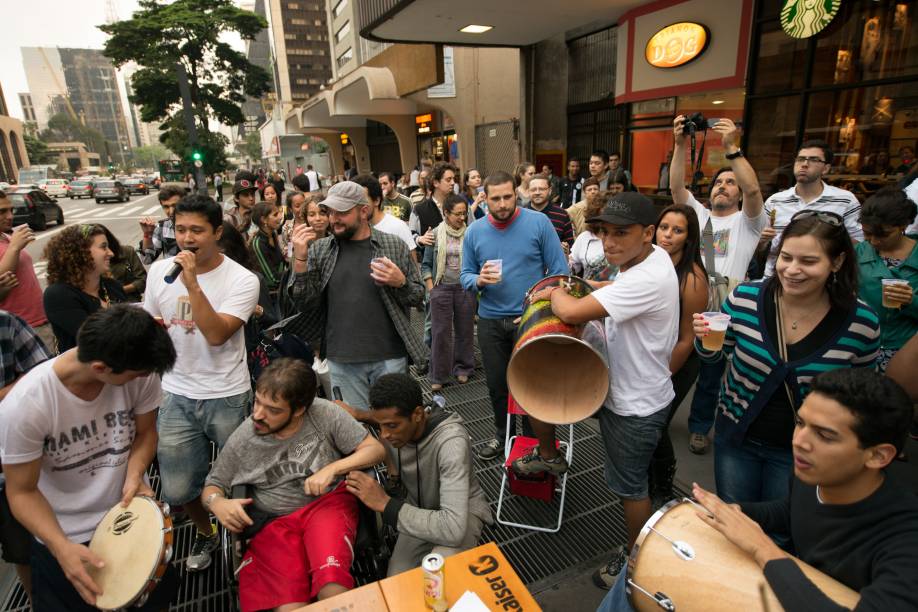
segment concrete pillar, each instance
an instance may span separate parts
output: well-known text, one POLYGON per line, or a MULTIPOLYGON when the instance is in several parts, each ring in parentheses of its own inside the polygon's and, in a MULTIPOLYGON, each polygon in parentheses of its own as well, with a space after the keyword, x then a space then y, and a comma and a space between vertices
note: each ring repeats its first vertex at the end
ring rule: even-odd
POLYGON ((388 115, 384 116, 374 116, 369 118, 385 124, 395 132, 399 145, 401 172, 409 172, 418 165, 417 144, 417 139, 416 128, 413 115, 388 115))
POLYGON ((370 160, 369 151, 367 143, 366 127, 360 128, 348 128, 347 133, 354 148, 358 173, 368 173, 372 171, 370 160))
POLYGON ((331 171, 332 175, 343 175, 344 171, 344 162, 341 142, 340 137, 336 134, 323 134, 318 136, 324 140, 328 147, 328 152, 331 163, 331 171))

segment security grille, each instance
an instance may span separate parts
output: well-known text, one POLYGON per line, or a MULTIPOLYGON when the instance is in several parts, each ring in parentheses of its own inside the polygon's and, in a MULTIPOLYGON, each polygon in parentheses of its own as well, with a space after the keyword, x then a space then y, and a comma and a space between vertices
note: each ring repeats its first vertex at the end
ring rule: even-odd
POLYGON ((515 120, 476 125, 476 148, 477 168, 483 177, 500 170, 512 172, 514 166, 519 160, 518 124, 515 120))

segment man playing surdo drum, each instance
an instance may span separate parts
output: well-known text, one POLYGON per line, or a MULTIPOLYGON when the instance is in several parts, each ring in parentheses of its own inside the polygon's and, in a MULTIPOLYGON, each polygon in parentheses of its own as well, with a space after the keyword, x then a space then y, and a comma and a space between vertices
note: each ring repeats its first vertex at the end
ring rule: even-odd
MULTIPOLYGON (((845 609, 830 600, 765 532, 790 536, 795 555, 830 577, 859 592, 861 598, 855 610, 918 610, 918 498, 886 474, 886 469, 904 446, 913 406, 903 389, 890 379, 866 369, 840 369, 818 375, 797 414, 793 439, 794 473, 789 496, 781 500, 737 505, 727 504, 695 483, 692 494, 705 507, 696 514, 755 560, 785 611, 839 611, 845 609)), ((599 607, 599 612, 630 610, 623 574, 599 607)))
MULTIPOLYGON (((33 609, 37 612, 90 611, 102 590, 87 572, 87 564, 102 568, 104 561, 86 546, 104 515, 119 502, 126 506, 135 495, 154 495, 144 477, 157 449, 156 416, 161 397, 160 375, 173 367, 177 354, 165 329, 143 310, 127 305, 117 305, 96 312, 83 323, 74 348, 29 370, 0 404, 0 445, 9 501, 13 514, 37 540, 32 546, 33 609)), ((174 572, 169 571, 141 610, 154 610, 167 607, 176 586, 174 572)))

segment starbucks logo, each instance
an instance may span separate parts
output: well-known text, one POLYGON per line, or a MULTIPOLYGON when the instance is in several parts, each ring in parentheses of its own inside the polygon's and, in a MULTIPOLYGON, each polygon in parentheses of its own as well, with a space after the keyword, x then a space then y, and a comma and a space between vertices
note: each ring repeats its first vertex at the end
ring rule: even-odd
POLYGON ((832 20, 836 16, 841 4, 841 0, 785 0, 784 6, 781 11, 780 18, 782 29, 790 36, 796 38, 808 38, 822 31, 832 20))

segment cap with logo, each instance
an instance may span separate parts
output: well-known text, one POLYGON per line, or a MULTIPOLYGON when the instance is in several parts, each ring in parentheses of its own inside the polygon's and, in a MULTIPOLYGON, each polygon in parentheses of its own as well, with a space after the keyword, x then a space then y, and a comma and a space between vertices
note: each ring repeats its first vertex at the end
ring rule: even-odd
POLYGON ((622 192, 612 197, 599 215, 589 218, 586 222, 600 222, 623 226, 636 224, 644 226, 655 225, 658 215, 651 200, 642 194, 635 192, 622 192))
POLYGON ((367 195, 364 187, 352 181, 345 181, 334 184, 328 191, 326 198, 322 200, 321 205, 339 212, 346 212, 359 205, 368 205, 367 195))
POLYGON ((247 191, 253 191, 257 189, 256 178, 254 174, 247 172, 240 172, 236 174, 233 190, 234 195, 247 191))

